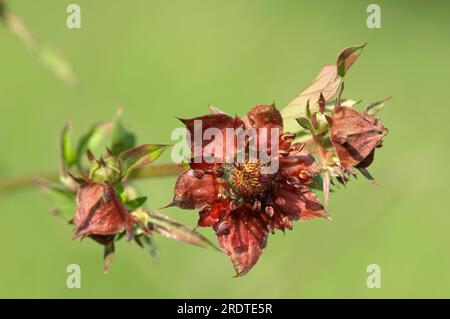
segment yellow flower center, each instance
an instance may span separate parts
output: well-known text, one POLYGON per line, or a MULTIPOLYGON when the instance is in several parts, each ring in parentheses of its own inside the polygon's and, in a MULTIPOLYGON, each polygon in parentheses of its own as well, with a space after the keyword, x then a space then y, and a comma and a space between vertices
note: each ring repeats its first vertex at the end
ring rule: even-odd
POLYGON ((260 197, 267 191, 273 187, 274 175, 261 174, 261 170, 262 164, 257 160, 249 160, 243 164, 235 167, 231 173, 231 185, 235 192, 244 197, 249 198, 260 197))

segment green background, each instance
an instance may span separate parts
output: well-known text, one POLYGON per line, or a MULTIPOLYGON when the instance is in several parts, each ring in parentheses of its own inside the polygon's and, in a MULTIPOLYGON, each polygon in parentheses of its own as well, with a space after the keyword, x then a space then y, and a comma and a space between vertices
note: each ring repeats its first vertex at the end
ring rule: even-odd
MULTIPOLYGON (((450 42, 449 2, 440 1, 376 1, 381 6, 382 29, 368 29, 366 7, 372 1, 160 1, 12 0, 9 8, 23 19, 36 37, 59 46, 72 65, 81 85, 76 89, 71 89, 40 64, 11 32, 0 27, 0 178, 57 169, 56 136, 67 119, 72 119, 77 136, 97 120, 111 118, 120 104, 125 107, 125 122, 139 135, 139 143, 168 143, 173 128, 181 126, 174 116, 191 117, 206 113, 208 102, 230 113, 243 115, 253 105, 274 102, 283 107, 316 75, 323 64, 333 63, 339 51, 349 45, 368 42, 368 46, 346 77, 345 97, 371 102, 393 94, 393 99, 380 115, 390 132, 370 169, 380 185, 375 186, 361 178, 333 194, 328 209, 335 221, 318 220, 294 224, 294 230, 272 236, 260 261, 246 277, 236 279, 228 258, 222 254, 155 236, 160 250, 160 257, 155 263, 145 251, 124 241, 120 242, 109 274, 102 273, 102 248, 91 241, 72 241, 70 227, 48 213, 49 200, 33 188, 0 197, 0 297, 67 298, 93 297, 156 298, 229 298, 233 297, 284 298, 450 297, 450 216, 446 202, 449 196, 448 143, 448 85, 450 42), (81 6, 82 28, 73 30, 66 28, 66 6, 73 2, 81 6), (66 284, 66 266, 72 263, 81 265, 81 289, 67 289, 66 284), (381 265, 381 289, 369 289, 366 285, 368 264, 381 265)), ((170 201, 175 178, 169 177, 138 182, 151 207, 158 208, 170 201)), ((170 208, 165 213, 192 226, 196 224, 198 213, 170 208)), ((201 229, 202 233, 213 239, 211 229, 201 229)))

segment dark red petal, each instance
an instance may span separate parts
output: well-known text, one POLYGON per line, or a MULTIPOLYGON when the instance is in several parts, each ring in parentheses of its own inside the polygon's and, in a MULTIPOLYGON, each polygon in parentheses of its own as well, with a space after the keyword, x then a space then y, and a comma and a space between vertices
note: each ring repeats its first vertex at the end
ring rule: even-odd
POLYGON ((79 188, 77 195, 77 209, 74 218, 74 223, 77 228, 74 235, 76 237, 91 235, 111 235, 119 233, 126 229, 128 237, 130 237, 132 220, 128 213, 123 206, 113 187, 107 184, 101 184, 91 183, 79 188))
POLYGON ((229 213, 214 226, 218 240, 222 249, 229 255, 236 272, 236 276, 240 276, 244 275, 255 265, 262 253, 262 251, 265 247, 267 242, 268 233, 266 225, 259 215, 246 208, 242 207, 229 213))
MULTIPOLYGON (((347 107, 341 107, 333 114, 331 129, 331 139, 338 155, 341 165, 346 168, 355 166, 362 162, 371 155, 375 147, 381 143, 381 139, 386 135, 387 131, 383 126, 382 122, 378 120, 372 115, 366 114, 347 107)), ((366 161, 370 164, 370 160, 366 161)))
POLYGON ((200 211, 200 217, 198 222, 198 226, 203 227, 209 227, 213 226, 218 223, 221 218, 226 213, 229 208, 229 203, 225 201, 224 201, 214 203, 210 206, 206 207, 200 211))
POLYGON ((190 119, 180 119, 186 126, 190 134, 190 142, 191 150, 196 157, 201 155, 195 153, 195 149, 198 148, 203 152, 206 145, 213 155, 220 158, 224 158, 226 149, 226 141, 225 137, 227 128, 234 128, 235 124, 235 119, 227 114, 222 114, 211 114, 190 119), (220 130, 222 134, 222 139, 218 136, 213 136, 212 139, 207 140, 203 138, 206 130, 212 128, 216 128, 220 130), (201 121, 201 126, 195 126, 196 121, 201 121), (195 137, 198 136, 198 144, 195 143, 195 137), (217 154, 219 149, 222 149, 222 154, 217 154))
POLYGON ((259 105, 252 108, 246 115, 243 120, 246 125, 246 128, 269 128, 267 129, 278 127, 280 130, 280 134, 282 133, 283 121, 280 112, 274 106, 268 105, 259 105))
POLYGON ((83 221, 87 219, 90 211, 95 205, 100 206, 99 200, 102 198, 103 192, 103 188, 101 184, 92 183, 86 184, 78 189, 77 194, 77 208, 73 220, 74 224, 78 227, 83 221))
POLYGON ((306 151, 302 150, 299 152, 295 151, 291 151, 288 155, 280 157, 279 164, 280 162, 280 169, 284 171, 288 176, 294 177, 302 179, 308 179, 308 175, 312 176, 316 175, 319 171, 319 166, 312 155, 306 151))
POLYGON ((290 220, 309 220, 317 217, 328 218, 330 217, 315 194, 306 187, 303 187, 299 189, 290 189, 286 187, 280 187, 278 191, 278 196, 284 199, 283 204, 281 205, 276 204, 276 210, 280 212, 284 215, 290 218, 290 220))
POLYGON ((223 161, 222 159, 214 158, 209 158, 207 162, 204 157, 201 157, 197 158, 192 158, 189 163, 190 168, 194 170, 201 170, 207 172, 212 172, 222 167, 223 165, 223 161))
POLYGON ((190 169, 178 177, 174 192, 173 204, 178 207, 186 209, 191 209, 200 208, 208 204, 212 204, 215 200, 217 196, 217 189, 214 176, 210 174, 205 174, 200 178, 195 176, 194 170, 190 169))

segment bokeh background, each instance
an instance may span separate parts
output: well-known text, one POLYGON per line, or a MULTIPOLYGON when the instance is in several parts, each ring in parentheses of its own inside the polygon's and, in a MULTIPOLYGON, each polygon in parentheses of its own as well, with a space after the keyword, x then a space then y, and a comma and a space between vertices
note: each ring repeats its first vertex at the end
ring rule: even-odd
MULTIPOLYGON (((337 298, 450 297, 450 237, 448 146, 450 109, 447 104, 450 43, 449 3, 442 1, 376 1, 382 8, 382 29, 367 29, 366 24, 368 1, 239 1, 162 1, 10 0, 10 9, 22 18, 36 37, 59 47, 71 63, 80 83, 77 89, 70 88, 45 68, 10 31, 0 26, 0 178, 57 169, 56 138, 65 121, 71 118, 78 136, 95 121, 112 118, 120 104, 125 107, 125 123, 139 135, 139 142, 168 143, 173 128, 181 126, 174 116, 190 117, 206 113, 208 102, 230 113, 244 114, 252 105, 274 102, 283 107, 316 75, 323 64, 333 63, 339 51, 349 45, 368 42, 368 46, 346 77, 345 97, 371 102, 393 94, 394 98, 380 114, 390 131, 370 170, 380 185, 375 186, 361 178, 333 194, 328 209, 335 221, 318 220, 295 224, 292 231, 271 236, 267 248, 256 267, 245 277, 236 279, 228 258, 222 254, 156 236, 161 255, 156 262, 136 245, 120 242, 109 274, 102 273, 102 248, 91 241, 72 241, 70 227, 48 213, 50 201, 34 188, 0 196, 0 297, 65 298, 229 298, 233 297, 276 298, 337 298), (82 28, 71 30, 66 27, 66 6, 73 2, 81 6, 82 28), (67 289, 66 284, 66 266, 72 263, 81 265, 82 289, 67 289), (381 265, 381 289, 368 289, 366 266, 370 264, 381 265)), ((142 192, 149 196, 150 207, 158 208, 170 201, 175 177, 139 181, 142 192)), ((198 213, 170 208, 165 213, 192 226, 196 224, 198 213)), ((202 233, 213 239, 211 229, 201 229, 202 233)))

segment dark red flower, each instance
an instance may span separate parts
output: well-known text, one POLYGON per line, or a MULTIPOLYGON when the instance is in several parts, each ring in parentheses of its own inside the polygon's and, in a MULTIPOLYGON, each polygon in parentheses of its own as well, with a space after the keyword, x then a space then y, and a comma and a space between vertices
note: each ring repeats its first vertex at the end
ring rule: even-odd
POLYGON ((376 118, 372 115, 367 114, 348 107, 337 107, 330 122, 331 124, 331 139, 339 159, 340 165, 349 171, 353 167, 364 169, 372 163, 374 155, 375 148, 381 145, 382 139, 388 132, 388 129, 384 128, 382 121, 376 118))
POLYGON ((73 222, 76 227, 73 238, 89 236, 100 243, 102 239, 121 233, 125 230, 128 239, 132 238, 132 220, 131 216, 125 208, 118 197, 114 188, 107 183, 96 183, 87 181, 81 185, 77 192, 76 209, 73 222))
POLYGON ((234 118, 222 113, 217 113, 182 121, 187 127, 192 137, 196 134, 194 121, 202 120, 201 134, 208 128, 214 127, 224 132, 228 129, 268 129, 279 128, 276 138, 279 148, 277 152, 272 140, 257 130, 256 139, 260 142, 267 142, 269 158, 278 160, 278 169, 269 173, 263 173, 262 169, 270 164, 248 156, 254 145, 259 149, 264 144, 251 144, 252 138, 246 140, 244 162, 238 161, 237 144, 237 134, 232 137, 232 145, 225 144, 225 139, 217 136, 198 145, 192 140, 191 148, 212 149, 213 160, 209 162, 192 160, 191 167, 178 178, 175 188, 172 205, 187 209, 200 209, 199 227, 213 227, 221 247, 230 257, 238 276, 244 275, 255 265, 267 243, 268 233, 278 229, 292 229, 292 221, 309 219, 328 216, 318 199, 308 186, 314 182, 313 178, 318 172, 318 167, 312 156, 302 149, 302 144, 291 144, 295 136, 282 133, 283 123, 280 113, 274 106, 261 105, 253 108, 242 120, 238 117, 234 118))

